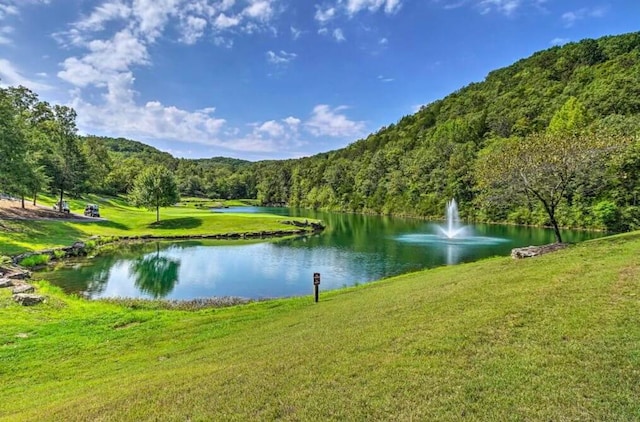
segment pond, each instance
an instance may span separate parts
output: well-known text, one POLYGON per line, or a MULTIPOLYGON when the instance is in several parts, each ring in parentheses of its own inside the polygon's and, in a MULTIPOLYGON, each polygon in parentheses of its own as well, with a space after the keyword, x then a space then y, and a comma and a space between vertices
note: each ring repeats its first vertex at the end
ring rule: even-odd
MULTIPOLYGON (((421 269, 472 261, 487 257, 509 254, 512 248, 554 242, 553 232, 549 229, 496 225, 466 225, 469 235, 463 238, 443 239, 436 223, 416 219, 321 212, 282 208, 238 207, 212 210, 218 212, 267 213, 323 220, 327 226, 324 232, 308 236, 260 241, 200 241, 154 242, 124 246, 114 253, 74 263, 53 271, 39 273, 37 277, 49 280, 69 293, 82 294, 92 298, 111 297, 185 299, 230 296, 259 299, 313 294, 313 272, 321 273, 321 291, 349 286, 421 269)), ((603 235, 595 232, 564 231, 563 235, 568 242, 578 242, 603 235)))

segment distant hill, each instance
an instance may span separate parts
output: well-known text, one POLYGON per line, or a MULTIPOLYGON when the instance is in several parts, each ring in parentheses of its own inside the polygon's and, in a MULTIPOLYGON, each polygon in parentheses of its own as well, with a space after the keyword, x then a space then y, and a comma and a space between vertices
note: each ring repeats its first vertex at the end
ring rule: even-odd
POLYGON ((136 141, 124 138, 115 138, 100 136, 89 135, 81 138, 85 141, 95 141, 104 146, 108 151, 124 157, 142 157, 146 160, 151 159, 152 161, 171 162, 175 160, 173 156, 167 152, 163 152, 149 145, 136 141))

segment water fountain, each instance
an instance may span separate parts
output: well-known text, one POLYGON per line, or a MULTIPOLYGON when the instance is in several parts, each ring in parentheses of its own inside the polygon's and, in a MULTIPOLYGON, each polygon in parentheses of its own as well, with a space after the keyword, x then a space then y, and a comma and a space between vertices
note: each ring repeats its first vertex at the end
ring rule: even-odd
POLYGON ((457 204, 455 199, 451 199, 447 204, 446 208, 445 219, 445 227, 439 226, 438 227, 441 233, 445 238, 449 239, 462 238, 468 236, 468 231, 466 227, 460 225, 460 221, 457 204))
POLYGON ((433 224, 429 225, 429 233, 422 232, 418 233, 409 233, 396 237, 396 240, 406 243, 417 244, 422 245, 426 250, 430 250, 434 253, 444 253, 446 264, 454 264, 461 261, 463 257, 470 248, 485 247, 490 247, 509 241, 508 239, 492 237, 481 236, 474 234, 471 226, 462 225, 460 219, 458 209, 458 205, 454 198, 447 202, 445 213, 445 221, 444 225, 437 225, 433 224))

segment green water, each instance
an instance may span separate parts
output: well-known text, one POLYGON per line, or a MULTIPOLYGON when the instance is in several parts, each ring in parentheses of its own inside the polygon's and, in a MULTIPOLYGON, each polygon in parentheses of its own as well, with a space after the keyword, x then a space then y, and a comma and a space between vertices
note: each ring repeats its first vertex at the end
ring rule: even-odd
MULTIPOLYGON (((310 236, 257 242, 213 241, 154 242, 129 246, 109 255, 70 265, 55 271, 38 274, 71 293, 85 294, 89 297, 137 297, 179 299, 219 296, 234 296, 251 298, 282 297, 311 294, 313 290, 313 272, 321 272, 321 290, 334 289, 421 269, 472 261, 491 256, 508 255, 512 248, 554 242, 552 230, 526 227, 491 225, 468 226, 469 235, 460 239, 442 239, 435 223, 413 219, 316 212, 303 210, 245 207, 240 209, 226 209, 222 212, 265 212, 321 219, 328 225, 323 233, 310 236)), ((595 232, 564 231, 563 235, 568 242, 578 242, 603 235, 595 232)))

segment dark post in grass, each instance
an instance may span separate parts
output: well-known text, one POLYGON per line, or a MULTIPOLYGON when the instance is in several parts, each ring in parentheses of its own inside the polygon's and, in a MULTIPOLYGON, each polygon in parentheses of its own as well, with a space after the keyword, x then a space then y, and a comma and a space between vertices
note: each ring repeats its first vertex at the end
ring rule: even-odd
POLYGON ((314 290, 315 302, 317 303, 319 299, 319 293, 320 277, 320 273, 314 273, 313 278, 314 290))

